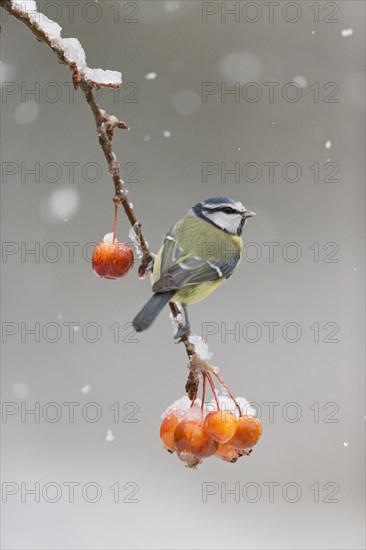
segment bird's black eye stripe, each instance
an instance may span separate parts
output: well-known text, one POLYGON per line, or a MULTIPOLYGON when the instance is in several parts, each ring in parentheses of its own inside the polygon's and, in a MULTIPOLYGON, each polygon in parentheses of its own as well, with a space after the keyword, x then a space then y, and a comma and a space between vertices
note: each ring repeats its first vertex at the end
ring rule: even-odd
POLYGON ((198 209, 195 206, 193 209, 198 216, 202 215, 206 217, 207 216, 208 218, 210 214, 215 213, 236 214, 242 215, 242 212, 236 209, 229 206, 218 206, 216 207, 203 207, 202 210, 198 209))
POLYGON ((225 207, 221 209, 223 210, 222 211, 227 214, 234 214, 238 212, 234 209, 230 207, 225 207))
POLYGON ((241 214, 239 211, 231 207, 224 207, 220 206, 222 207, 210 208, 206 209, 209 213, 216 212, 222 212, 226 214, 241 214))

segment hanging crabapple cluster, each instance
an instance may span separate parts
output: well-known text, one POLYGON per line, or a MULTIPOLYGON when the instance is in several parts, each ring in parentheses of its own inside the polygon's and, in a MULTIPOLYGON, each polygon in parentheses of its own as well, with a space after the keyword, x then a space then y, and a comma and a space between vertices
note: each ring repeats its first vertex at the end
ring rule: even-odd
POLYGON ((242 456, 249 455, 261 437, 262 431, 261 421, 256 417, 256 411, 244 397, 235 398, 216 368, 208 362, 212 355, 209 351, 206 343, 199 336, 189 336, 185 343, 190 359, 190 363, 188 367, 190 371, 186 386, 187 395, 176 401, 166 409, 162 416, 160 435, 164 447, 171 453, 176 453, 179 459, 191 468, 195 468, 206 458, 214 456, 228 462, 234 463, 242 456), (205 402, 207 382, 209 384, 213 397, 211 402, 205 402), (202 399, 197 399, 199 385, 202 380, 202 399), (215 388, 214 378, 219 385, 219 391, 215 388), (194 344, 193 351, 189 344, 194 344))
POLYGON ((160 430, 160 435, 164 448, 171 453, 176 453, 179 459, 185 462, 187 467, 196 468, 206 458, 214 456, 228 462, 234 463, 242 456, 249 455, 262 434, 262 426, 260 420, 254 416, 255 411, 244 398, 235 398, 235 402, 230 398, 224 395, 220 396, 215 393, 215 400, 206 404, 199 399, 195 399, 192 403, 186 395, 168 407, 162 416, 162 422, 160 430))

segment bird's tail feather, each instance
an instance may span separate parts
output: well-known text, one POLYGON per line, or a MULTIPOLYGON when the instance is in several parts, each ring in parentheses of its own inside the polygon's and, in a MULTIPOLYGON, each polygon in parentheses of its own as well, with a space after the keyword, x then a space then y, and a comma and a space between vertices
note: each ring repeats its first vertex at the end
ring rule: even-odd
POLYGON ((169 292, 159 293, 155 293, 150 299, 142 308, 138 314, 137 314, 132 323, 134 328, 136 332, 140 332, 145 330, 149 328, 157 316, 163 308, 172 298, 176 294, 177 290, 173 290, 169 292))

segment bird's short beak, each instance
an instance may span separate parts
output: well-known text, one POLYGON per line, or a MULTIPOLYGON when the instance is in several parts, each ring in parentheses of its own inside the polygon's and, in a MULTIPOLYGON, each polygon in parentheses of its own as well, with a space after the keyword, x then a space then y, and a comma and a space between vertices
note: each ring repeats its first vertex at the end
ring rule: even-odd
POLYGON ((245 219, 253 217, 257 214, 256 213, 251 211, 245 211, 242 215, 243 218, 245 219))

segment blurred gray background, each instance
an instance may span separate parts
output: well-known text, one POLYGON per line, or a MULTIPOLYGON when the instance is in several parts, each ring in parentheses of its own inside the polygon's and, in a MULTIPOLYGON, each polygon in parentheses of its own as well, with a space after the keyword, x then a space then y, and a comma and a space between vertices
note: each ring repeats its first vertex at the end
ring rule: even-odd
MULTIPOLYGON (((104 2, 40 2, 43 9, 63 27, 63 36, 78 36, 86 51, 89 66, 122 70, 125 87, 116 93, 104 89, 99 99, 103 108, 130 124, 131 132, 117 133, 113 141, 137 213, 152 249, 158 251, 164 232, 195 203, 207 197, 225 194, 238 198, 258 215, 245 229, 245 259, 232 278, 211 297, 190 309, 194 333, 216 332, 207 338, 213 360, 234 392, 259 405, 265 432, 252 456, 232 465, 211 458, 193 472, 163 450, 159 438, 160 415, 171 402, 183 395, 187 372, 184 348, 173 344, 171 323, 166 310, 149 331, 136 337, 128 324, 150 293, 149 282, 138 280, 136 267, 124 280, 114 282, 97 279, 90 266, 91 246, 112 229, 113 189, 97 139, 93 119, 80 92, 72 93, 69 71, 19 22, 8 17, 2 26, 2 104, 3 324, 2 417, 3 547, 10 549, 153 549, 158 548, 363 549, 364 415, 363 335, 364 115, 364 2, 358 1, 279 3, 270 19, 269 6, 262 2, 238 2, 236 16, 227 14, 235 2, 166 1, 104 2), (232 89, 237 82, 241 96, 220 95, 220 86, 232 89), (250 176, 224 174, 221 167, 231 169, 236 165, 250 176), (268 162, 278 163, 273 183, 268 178, 268 162), (202 88, 207 81, 215 92, 202 101, 202 88), (202 166, 209 162, 213 173, 203 182, 202 166), (247 99, 258 88, 263 96, 254 103, 247 99), (286 163, 296 163, 302 171, 298 179, 292 170, 286 163), (39 408, 40 416, 24 415, 25 409, 39 408), (70 422, 67 403, 74 403, 74 421, 70 422), (71 503, 67 483, 77 483, 71 503), (266 243, 276 243, 273 262, 266 243), (278 323, 270 342, 268 323, 278 323), (39 499, 25 491, 39 486, 39 499), (302 94, 297 102, 291 101, 294 92, 302 94), (267 93, 273 82, 273 102, 267 93), (253 170, 263 170, 257 182, 253 170), (224 332, 236 327, 236 336, 224 332)), ((118 238, 128 242, 128 224, 121 214, 118 238)))

